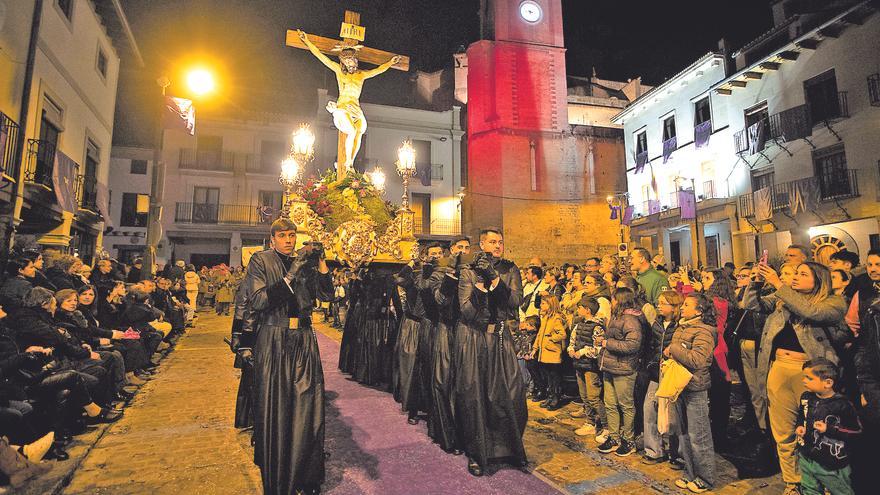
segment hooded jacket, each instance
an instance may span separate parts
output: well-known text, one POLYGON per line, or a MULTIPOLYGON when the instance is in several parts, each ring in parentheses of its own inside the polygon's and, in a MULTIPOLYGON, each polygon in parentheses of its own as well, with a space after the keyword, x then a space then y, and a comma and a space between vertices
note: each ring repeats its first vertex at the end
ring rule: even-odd
POLYGON ((642 312, 636 309, 626 309, 617 317, 612 316, 605 332, 605 346, 602 350, 599 357, 600 369, 612 375, 624 376, 629 375, 637 371, 643 340, 642 322, 643 318, 642 312))
POLYGON ((678 328, 674 332, 669 346, 670 356, 690 371, 693 376, 684 391, 694 392, 708 390, 711 385, 710 370, 713 360, 713 354, 716 344, 716 328, 705 323, 699 317, 688 320, 680 320, 678 328))

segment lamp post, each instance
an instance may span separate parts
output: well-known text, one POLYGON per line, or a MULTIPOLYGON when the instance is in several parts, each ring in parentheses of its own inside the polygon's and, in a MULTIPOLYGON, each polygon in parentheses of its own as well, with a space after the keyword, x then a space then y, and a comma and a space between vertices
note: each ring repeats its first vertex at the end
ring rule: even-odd
POLYGON ((379 191, 384 191, 385 189, 386 178, 384 172, 380 167, 376 167, 372 172, 365 174, 368 178, 374 187, 379 191))
POLYGON ((279 182, 284 189, 284 199, 281 216, 285 218, 289 217, 293 200, 296 195, 295 188, 299 183, 305 166, 314 159, 314 151, 315 135, 311 130, 309 124, 305 123, 299 126, 297 130, 293 132, 290 151, 287 157, 281 163, 281 173, 279 177, 279 182))
MULTIPOLYGON (((166 89, 171 85, 171 80, 163 74, 156 82, 161 89, 161 98, 156 126, 153 156, 153 172, 152 176, 145 248, 141 277, 147 279, 152 277, 152 268, 156 260, 156 251, 162 236, 161 222, 163 209, 166 167, 162 157, 164 139, 163 116, 164 118, 166 89)), ((187 87, 194 96, 202 96, 214 91, 215 85, 212 73, 205 69, 200 69, 191 70, 186 77, 187 87)))
POLYGON ((619 222, 618 241, 619 248, 618 255, 622 262, 620 266, 620 271, 622 275, 628 272, 628 267, 626 262, 629 252, 629 227, 623 224, 623 219, 628 203, 628 193, 622 192, 607 196, 606 200, 610 207, 618 207, 618 218, 619 222), (627 249, 619 249, 624 246, 627 249))
POLYGON ((413 230, 413 213, 409 206, 409 194, 408 189, 409 179, 415 175, 416 163, 416 152, 412 145, 411 140, 407 139, 398 150, 398 160, 396 163, 396 168, 403 181, 403 192, 401 206, 398 215, 401 219, 400 230, 402 238, 411 239, 413 230))

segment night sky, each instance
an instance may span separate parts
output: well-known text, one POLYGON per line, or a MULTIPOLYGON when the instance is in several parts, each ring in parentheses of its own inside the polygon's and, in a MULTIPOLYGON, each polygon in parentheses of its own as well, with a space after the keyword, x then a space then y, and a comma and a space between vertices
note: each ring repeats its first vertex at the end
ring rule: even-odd
MULTIPOLYGON (((478 0, 122 0, 147 66, 136 70, 129 60, 123 59, 114 141, 118 144, 149 144, 152 126, 150 116, 158 89, 154 80, 163 73, 180 82, 182 70, 199 62, 219 72, 218 95, 196 106, 204 109, 219 108, 269 110, 306 117, 315 113, 316 88, 336 88, 331 73, 305 51, 284 47, 285 29, 299 27, 310 33, 336 38, 345 10, 359 11, 366 29, 365 45, 410 56, 412 70, 433 71, 452 66, 452 54, 479 38, 478 0)), ((675 74, 705 53, 716 48, 719 38, 726 37, 734 50, 771 27, 769 0, 696 0, 616 2, 600 2, 589 0, 563 0, 568 75, 590 75, 594 66, 600 78, 623 80, 640 76, 646 84, 654 85, 675 74)), ((365 87, 364 101, 389 102, 407 92, 407 74, 392 70, 365 87)), ((170 93, 185 96, 182 85, 169 87, 170 93)))

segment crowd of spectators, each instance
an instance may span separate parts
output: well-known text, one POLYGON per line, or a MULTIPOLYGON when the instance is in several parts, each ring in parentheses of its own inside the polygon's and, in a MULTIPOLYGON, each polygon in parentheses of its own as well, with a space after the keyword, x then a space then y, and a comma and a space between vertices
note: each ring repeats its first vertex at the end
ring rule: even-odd
POLYGON ((148 277, 143 276, 141 259, 135 259, 130 267, 113 259, 99 259, 92 268, 77 257, 52 250, 22 250, 11 255, 0 288, 0 470, 0 485, 18 487, 51 468, 48 460, 66 460, 69 456, 65 450, 80 435, 96 425, 115 422, 123 416, 124 409, 140 387, 154 377, 160 360, 171 351, 179 338, 194 321, 201 285, 214 293, 212 299, 200 302, 215 304, 217 314, 226 314, 242 272, 221 266, 211 269, 203 268, 201 278, 193 266, 179 261, 148 277))

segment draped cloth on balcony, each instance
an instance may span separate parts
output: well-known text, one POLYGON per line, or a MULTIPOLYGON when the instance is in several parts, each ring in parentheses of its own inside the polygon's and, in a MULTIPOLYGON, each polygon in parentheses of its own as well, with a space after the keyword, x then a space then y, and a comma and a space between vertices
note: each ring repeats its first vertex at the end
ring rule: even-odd
POLYGON ((770 186, 753 192, 755 215, 756 220, 760 221, 771 220, 773 211, 772 204, 772 196, 770 186))
POLYGON ((767 136, 767 132, 763 120, 760 120, 748 127, 749 153, 754 154, 763 151, 765 147, 767 136))
POLYGON ((695 147, 698 149, 702 148, 708 145, 712 130, 712 122, 709 120, 695 126, 695 147))
POLYGON ((790 197, 790 210, 792 215, 796 214, 800 211, 815 211, 818 207, 818 201, 820 192, 816 180, 801 180, 792 183, 789 191, 790 197))
POLYGON ((52 173, 53 187, 59 205, 64 210, 73 213, 77 213, 77 207, 75 189, 75 178, 78 165, 69 157, 60 151, 56 151, 55 156, 54 165, 52 173))
POLYGON ((648 200, 648 215, 652 215, 660 212, 661 208, 661 205, 659 200, 648 200))
POLYGON ((432 168, 432 163, 416 163, 416 168, 415 175, 420 181, 421 185, 428 187, 431 186, 432 168))
POLYGON ((671 155, 677 148, 677 137, 673 137, 663 142, 663 163, 667 162, 671 156, 671 155))
POLYGON ((648 152, 643 152, 636 155, 636 165, 634 170, 636 174, 641 173, 644 169, 648 161, 648 152))
POLYGON ((695 190, 678 190, 678 199, 680 210, 680 216, 681 220, 696 219, 696 205, 695 190))
POLYGON ((102 215, 105 227, 112 227, 113 225, 112 219, 110 215, 109 202, 109 193, 107 185, 105 183, 98 181, 96 189, 96 203, 100 214, 102 215))

